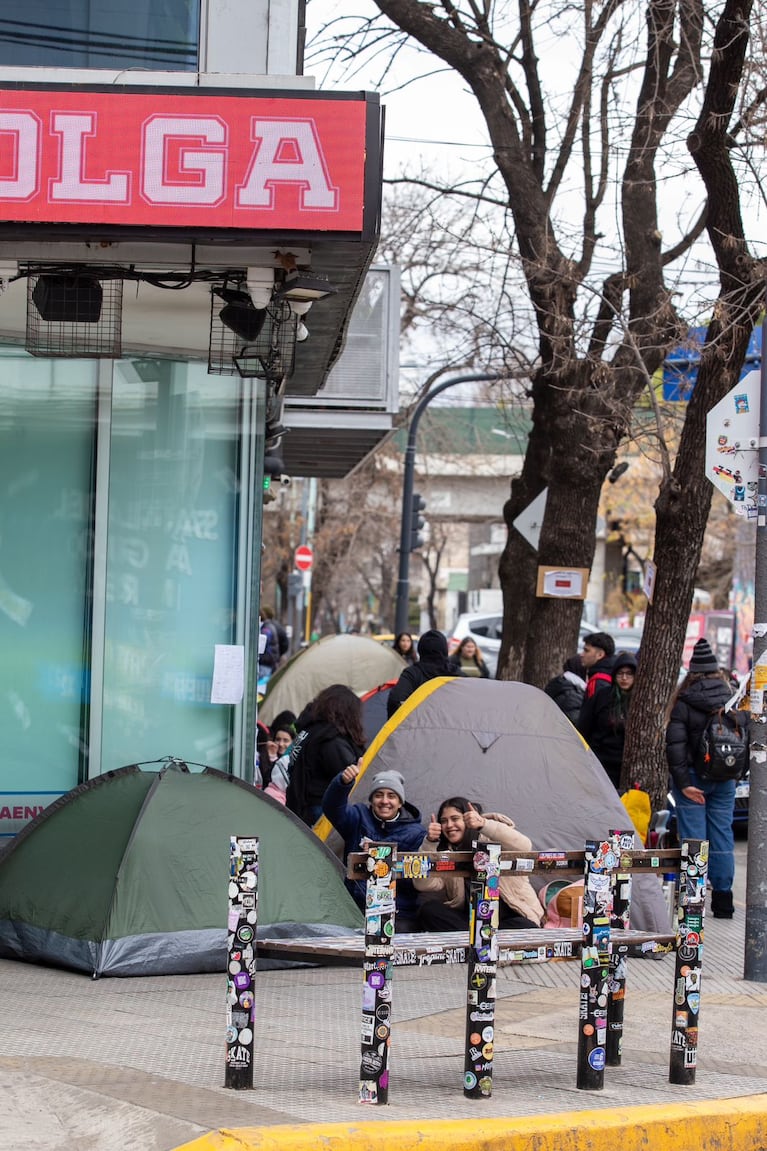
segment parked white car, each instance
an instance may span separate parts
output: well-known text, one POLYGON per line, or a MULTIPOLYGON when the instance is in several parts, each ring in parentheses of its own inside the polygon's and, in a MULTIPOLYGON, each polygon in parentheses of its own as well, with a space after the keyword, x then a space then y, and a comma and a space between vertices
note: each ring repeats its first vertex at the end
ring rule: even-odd
POLYGON ((501 614, 490 615, 486 614, 465 613, 459 616, 448 641, 449 654, 453 654, 463 639, 470 636, 478 646, 487 665, 491 677, 495 677, 500 649, 503 618, 501 614))

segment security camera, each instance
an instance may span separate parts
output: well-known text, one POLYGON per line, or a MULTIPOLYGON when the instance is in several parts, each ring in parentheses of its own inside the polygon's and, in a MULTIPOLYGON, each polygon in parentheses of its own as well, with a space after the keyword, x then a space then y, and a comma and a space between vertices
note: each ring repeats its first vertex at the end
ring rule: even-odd
POLYGON ((289 487, 293 481, 290 476, 285 474, 279 475, 279 482, 281 486, 285 487, 289 487))

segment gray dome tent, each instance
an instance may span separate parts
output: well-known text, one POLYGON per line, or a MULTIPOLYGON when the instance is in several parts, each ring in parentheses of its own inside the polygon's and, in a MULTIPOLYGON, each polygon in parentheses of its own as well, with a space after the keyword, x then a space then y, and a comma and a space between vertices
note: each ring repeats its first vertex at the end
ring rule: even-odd
POLYGON ((158 772, 133 765, 99 776, 64 795, 29 824, 0 856, 0 956, 49 964, 100 975, 148 975, 224 971, 226 955, 227 891, 231 834, 260 837, 259 925, 283 923, 336 925, 347 929, 363 927, 362 915, 344 886, 342 868, 333 854, 290 812, 248 784, 210 768, 195 773, 175 761, 158 772))
MULTIPOLYGON (((632 827, 628 813, 594 753, 558 707, 543 691, 524 683, 463 678, 439 678, 427 682, 410 695, 381 729, 363 756, 363 771, 351 793, 350 803, 367 799, 369 782, 376 773, 396 769, 404 775, 407 799, 419 809, 425 825, 442 800, 459 794, 482 805, 483 810, 509 814, 538 850, 582 850, 587 840, 604 838, 610 830, 632 827)), ((668 928, 669 917, 659 881, 653 876, 637 875, 633 882, 632 925, 639 930, 655 931, 668 928)), ((324 816, 315 827, 316 834, 333 846, 339 839, 324 816)))

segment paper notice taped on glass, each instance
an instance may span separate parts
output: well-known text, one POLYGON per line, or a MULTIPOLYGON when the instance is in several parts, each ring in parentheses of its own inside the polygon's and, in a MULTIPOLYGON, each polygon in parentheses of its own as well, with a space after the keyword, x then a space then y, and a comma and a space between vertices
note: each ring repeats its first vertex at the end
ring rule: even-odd
POLYGON ((244 645, 224 645, 216 644, 214 650, 214 668, 211 689, 211 703, 228 704, 236 704, 242 701, 244 690, 244 645))

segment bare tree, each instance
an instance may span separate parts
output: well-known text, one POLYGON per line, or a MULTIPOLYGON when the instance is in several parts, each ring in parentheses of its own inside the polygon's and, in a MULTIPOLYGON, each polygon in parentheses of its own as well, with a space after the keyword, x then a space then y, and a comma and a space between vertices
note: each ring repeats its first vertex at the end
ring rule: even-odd
POLYGON ((658 798, 666 781, 661 745, 663 711, 677 671, 711 494, 703 473, 706 411, 736 380, 763 291, 764 269, 748 250, 739 204, 750 157, 733 154, 735 140, 765 119, 764 60, 743 85, 752 1, 646 0, 641 7, 623 0, 567 5, 479 5, 469 1, 373 0, 380 16, 334 30, 355 67, 367 50, 386 60, 387 79, 398 53, 415 43, 458 74, 473 94, 484 118, 493 158, 472 187, 432 189, 507 204, 514 231, 508 255, 517 255, 536 332, 536 361, 530 384, 534 421, 521 477, 514 480, 504 514, 509 534, 500 569, 505 603, 501 674, 541 684, 575 644, 580 604, 534 597, 537 564, 590 567, 599 495, 639 396, 652 394, 652 375, 684 332, 674 301, 687 288, 685 258, 705 230, 719 269, 720 289, 675 464, 662 429, 658 438, 663 464, 655 557, 659 572, 626 750, 631 772, 658 798), (658 173, 666 180, 700 174, 700 211, 664 238, 658 173), (546 514, 537 555, 513 529, 513 519, 547 486, 546 514), (545 47, 567 34, 572 66, 571 84, 543 65, 545 47), (695 167, 686 166, 674 146, 698 111, 697 123, 688 143, 695 167), (643 41, 637 20, 646 18, 643 41))
POLYGON ((417 553, 427 574, 427 588, 426 599, 430 628, 436 629, 438 623, 436 601, 438 589, 438 578, 441 560, 448 543, 448 535, 444 524, 433 520, 430 525, 430 537, 427 545, 417 553))
POLYGON ((703 0, 647 0, 644 54, 636 59, 636 7, 619 0, 555 9, 553 5, 497 6, 415 0, 374 0, 387 21, 367 20, 346 42, 350 53, 381 49, 388 30, 394 51, 407 39, 418 43, 460 75, 479 103, 492 149, 492 170, 477 181, 472 195, 507 205, 514 228, 508 247, 517 257, 535 330, 536 363, 529 382, 534 419, 522 474, 514 481, 504 515, 510 535, 499 567, 505 603, 501 675, 542 684, 575 645, 581 606, 576 602, 534 598, 537 564, 590 567, 601 486, 629 424, 631 408, 680 330, 663 271, 689 240, 680 237, 673 251, 664 251, 658 216, 655 164, 673 119, 702 78, 703 0), (541 67, 541 41, 553 43, 560 34, 580 50, 569 92, 562 94, 559 74, 541 67), (547 486, 548 496, 538 555, 512 527, 512 521, 547 486), (619 216, 620 242, 607 245, 599 223, 613 212, 619 216), (613 156, 620 146, 627 159, 616 181, 613 156), (572 208, 576 180, 580 188, 578 208, 572 208))
MULTIPOLYGON (((702 107, 687 144, 708 192, 707 230, 720 272, 720 291, 711 320, 674 467, 666 472, 656 504, 655 560, 657 567, 656 593, 645 626, 645 644, 652 658, 640 661, 624 756, 624 785, 639 781, 660 805, 665 791, 664 719, 666 703, 673 689, 713 490, 705 474, 706 412, 736 384, 749 339, 763 306, 767 262, 754 258, 747 243, 740 205, 739 184, 733 161, 733 118, 744 75, 752 0, 726 0, 717 23, 712 63, 702 107)), ((764 88, 748 106, 752 118, 764 103, 764 88)))

